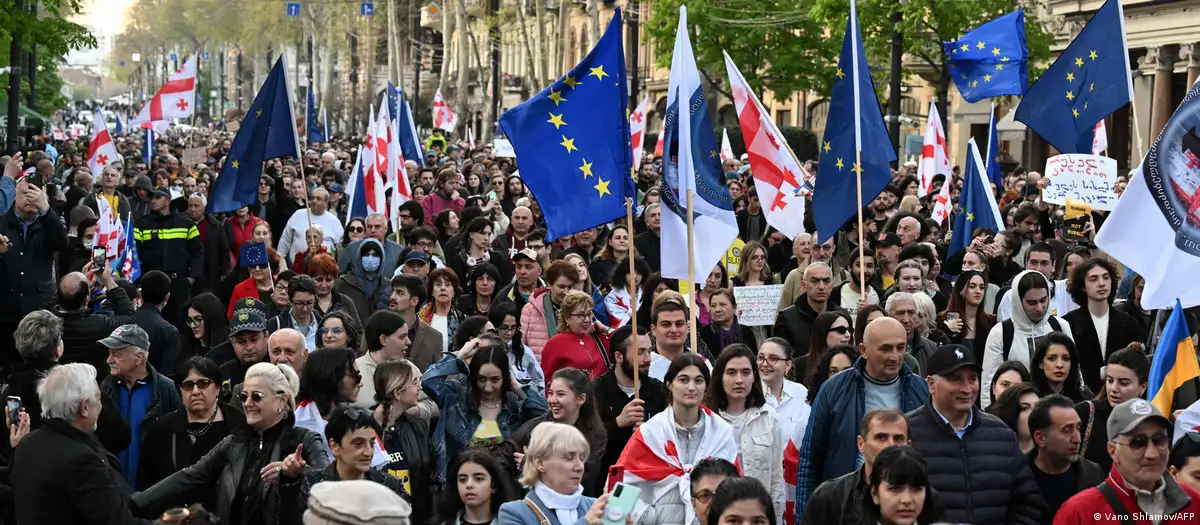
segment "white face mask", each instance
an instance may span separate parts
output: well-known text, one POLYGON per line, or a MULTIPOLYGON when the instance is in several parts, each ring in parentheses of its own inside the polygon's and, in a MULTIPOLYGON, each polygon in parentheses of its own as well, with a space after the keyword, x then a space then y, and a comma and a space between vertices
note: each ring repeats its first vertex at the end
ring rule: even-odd
POLYGON ((95 242, 95 237, 86 237, 82 239, 82 244, 84 248, 90 249, 94 248, 95 242))

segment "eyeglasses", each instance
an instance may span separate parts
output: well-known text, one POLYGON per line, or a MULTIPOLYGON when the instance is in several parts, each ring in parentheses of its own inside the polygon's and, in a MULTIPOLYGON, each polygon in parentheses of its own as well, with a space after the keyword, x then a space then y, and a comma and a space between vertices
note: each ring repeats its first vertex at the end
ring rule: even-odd
POLYGON ((778 356, 763 354, 760 353, 757 357, 757 363, 767 363, 773 367, 779 363, 786 360, 786 358, 778 356))
POLYGON ((1151 443, 1156 449, 1164 450, 1168 448, 1170 444, 1170 439, 1168 435, 1164 433, 1160 433, 1152 436, 1140 435, 1130 436, 1128 442, 1122 442, 1114 439, 1113 442, 1125 445, 1135 452, 1143 452, 1151 443))
POLYGON ((307 308, 311 308, 316 304, 316 300, 310 300, 306 301, 292 301, 292 305, 296 307, 307 308))
POLYGON ((285 292, 286 291, 288 287, 288 283, 284 281, 280 281, 282 282, 277 282, 274 286, 274 290, 281 292, 285 292))
POLYGON ((714 492, 704 491, 693 495, 694 500, 703 504, 709 504, 712 500, 714 496, 714 492))
POLYGON ((589 310, 582 313, 575 313, 569 314, 569 317, 578 319, 584 321, 589 321, 595 319, 594 313, 589 310))
POLYGON ((345 331, 342 327, 337 327, 327 328, 323 327, 318 330, 318 334, 322 336, 331 333, 335 335, 342 335, 345 331))
POLYGON ((413 244, 418 247, 425 248, 430 248, 434 247, 435 243, 432 241, 420 241, 418 242, 413 243, 413 244))
POLYGON ((508 324, 502 324, 496 327, 497 332, 511 333, 514 332, 518 329, 518 325, 514 324, 510 325, 508 324))
POLYGON ((352 233, 362 233, 364 232, 364 228, 359 226, 353 226, 348 229, 352 233))
POLYGON ((851 331, 850 327, 846 326, 840 326, 836 327, 831 327, 829 330, 832 332, 836 332, 842 335, 846 335, 851 331))
POLYGON ((191 391, 198 386, 201 390, 206 389, 215 383, 211 380, 206 378, 202 378, 197 380, 186 380, 181 383, 180 388, 187 393, 191 391))
POLYGON ((258 185, 268 187, 271 185, 268 182, 264 181, 260 181, 260 184, 258 185))
POLYGON ((204 316, 193 316, 187 318, 186 321, 187 326, 192 327, 196 327, 201 325, 204 321, 204 316))
MULTIPOLYGON (((252 401, 256 404, 262 403, 263 401, 269 394, 257 391, 253 392, 242 391, 238 396, 239 400, 244 404, 248 400, 252 401)), ((276 395, 283 395, 282 391, 276 393, 276 395)))

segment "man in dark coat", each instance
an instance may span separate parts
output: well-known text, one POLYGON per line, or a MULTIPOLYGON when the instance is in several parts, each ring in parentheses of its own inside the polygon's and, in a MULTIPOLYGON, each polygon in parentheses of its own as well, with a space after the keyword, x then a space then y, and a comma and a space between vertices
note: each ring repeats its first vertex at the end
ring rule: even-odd
MULTIPOLYGON (((663 385, 660 381, 649 377, 651 358, 651 345, 649 336, 644 333, 636 337, 636 345, 631 326, 625 325, 614 332, 610 340, 610 351, 614 366, 605 374, 595 379, 592 387, 597 400, 597 412, 605 426, 607 441, 601 465, 607 466, 615 464, 626 444, 632 437, 637 425, 649 419, 666 408, 667 402, 663 385), (639 395, 635 400, 625 389, 632 391, 634 375, 633 360, 638 362, 639 395)), ((597 476, 598 483, 603 485, 605 476, 597 476)), ((598 486, 584 489, 602 489, 598 486)))
POLYGON ((927 405, 908 413, 911 443, 927 460, 930 486, 941 493, 946 508, 945 521, 952 523, 1001 523, 1019 525, 1038 525, 1048 510, 1012 429, 998 417, 976 408, 981 368, 974 360, 969 349, 961 345, 943 345, 928 359, 930 396, 927 405))
POLYGON ((41 428, 25 436, 16 451, 9 484, 13 489, 18 523, 56 524, 79 523, 111 525, 142 524, 149 525, 150 521, 136 518, 129 505, 131 488, 119 471, 117 459, 103 449, 93 433, 101 412, 101 392, 95 381, 96 371, 89 365, 76 363, 58 366, 51 370, 39 391, 45 417, 41 428))
POLYGON ((1075 495, 1085 490, 1099 485, 1105 481, 1106 473, 1099 465, 1079 455, 1079 448, 1081 437, 1081 420, 1073 401, 1060 394, 1054 394, 1040 399, 1032 409, 1028 417, 1029 430, 1035 446, 1028 456, 1028 464, 1041 494, 1050 510, 1041 516, 1040 525, 1052 525, 1056 511, 1075 495))
POLYGON ((106 315, 92 310, 89 305, 91 285, 96 273, 89 268, 88 274, 76 272, 64 276, 59 284, 57 293, 58 315, 63 318, 63 354, 61 362, 66 363, 85 362, 106 373, 107 350, 96 343, 107 336, 120 326, 137 322, 133 305, 125 290, 118 286, 111 274, 111 269, 106 267, 101 275, 108 303, 112 306, 113 315, 106 315))
POLYGON ((173 376, 181 372, 176 369, 180 364, 180 336, 177 328, 164 319, 161 312, 168 302, 172 284, 169 277, 161 271, 153 270, 141 276, 140 281, 143 304, 133 313, 138 325, 147 332, 149 339, 149 362, 159 373, 169 376, 173 376))
POLYGON ((791 306, 787 307, 778 314, 774 325, 773 334, 786 340, 793 345, 794 355, 801 356, 808 354, 811 324, 819 314, 831 310, 840 310, 837 298, 831 297, 832 283, 832 270, 826 263, 811 263, 804 271, 802 284, 804 291, 791 306))
POLYGON ((231 241, 226 234, 225 227, 211 214, 206 214, 207 199, 203 194, 193 193, 187 199, 186 216, 196 223, 204 255, 202 277, 197 279, 192 289, 193 295, 211 291, 219 281, 231 271, 231 241))
POLYGON ((646 206, 643 215, 648 230, 635 236, 634 241, 636 252, 645 259, 652 272, 659 272, 661 268, 661 229, 661 212, 660 205, 656 203, 646 206))
MULTIPOLYGON (((59 216, 50 208, 46 194, 42 189, 25 181, 15 183, 14 205, 0 216, 0 368, 5 368, 19 361, 12 336, 21 318, 33 311, 39 309, 53 297, 54 283, 55 252, 66 250, 68 245, 67 233, 59 216)), ((4 178, 12 180, 21 168, 19 157, 6 165, 4 178)))

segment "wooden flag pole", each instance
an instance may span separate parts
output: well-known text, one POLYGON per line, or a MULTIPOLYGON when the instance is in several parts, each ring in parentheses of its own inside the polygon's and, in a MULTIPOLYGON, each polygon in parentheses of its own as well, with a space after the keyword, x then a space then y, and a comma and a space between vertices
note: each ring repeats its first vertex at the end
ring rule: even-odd
POLYGON ((1136 112, 1136 104, 1132 97, 1129 105, 1130 111, 1130 118, 1133 122, 1134 132, 1138 149, 1138 154, 1135 160, 1134 166, 1139 168, 1145 154, 1145 149, 1141 131, 1136 112))
MULTIPOLYGON (((856 150, 856 171, 857 195, 858 243, 859 260, 863 260, 865 248, 864 243, 863 198, 861 156, 861 150, 856 150)), ((869 296, 867 285, 865 282, 865 265, 860 264, 860 278, 859 285, 864 298, 869 296)))
POLYGON ((698 348, 697 337, 696 309, 693 299, 696 295, 694 290, 696 279, 695 280, 694 237, 693 198, 693 191, 689 189, 686 196, 687 212, 687 234, 688 268, 688 277, 689 285, 688 290, 690 297, 687 298, 689 309, 689 333, 691 349, 692 352, 697 352, 698 348))
MULTIPOLYGON (((640 388, 639 381, 640 375, 639 336, 637 322, 638 298, 638 290, 636 285, 635 254, 635 247, 630 237, 627 257, 629 265, 629 272, 626 287, 631 296, 630 303, 631 314, 630 321, 632 332, 632 344, 634 348, 633 371, 633 379, 634 399, 640 399, 640 388)), ((626 197, 626 212, 627 226, 630 232, 634 232, 633 198, 626 197)))

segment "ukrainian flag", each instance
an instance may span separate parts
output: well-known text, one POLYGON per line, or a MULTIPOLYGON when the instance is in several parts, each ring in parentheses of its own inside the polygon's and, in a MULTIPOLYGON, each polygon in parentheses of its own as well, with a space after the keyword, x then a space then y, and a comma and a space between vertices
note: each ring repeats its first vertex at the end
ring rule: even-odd
POLYGON ((1149 377, 1148 398, 1163 414, 1171 414, 1175 391, 1189 380, 1200 377, 1200 367, 1190 333, 1184 318, 1184 312, 1178 299, 1164 328, 1158 345, 1152 359, 1152 366, 1149 377))

